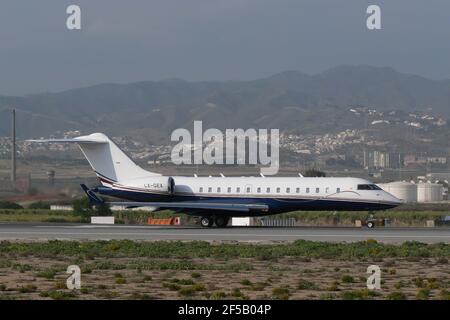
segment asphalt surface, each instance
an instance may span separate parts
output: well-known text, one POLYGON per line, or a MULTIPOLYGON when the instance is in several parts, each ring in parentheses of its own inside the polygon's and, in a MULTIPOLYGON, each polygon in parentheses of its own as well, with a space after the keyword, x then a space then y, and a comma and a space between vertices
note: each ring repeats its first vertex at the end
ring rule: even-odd
POLYGON ((37 240, 42 241, 54 239, 67 240, 99 240, 122 239, 155 241, 156 240, 189 240, 222 241, 266 242, 279 241, 293 241, 299 239, 333 242, 352 242, 370 239, 388 243, 399 243, 407 241, 418 241, 428 243, 444 242, 450 244, 450 228, 381 228, 369 229, 365 228, 305 227, 284 228, 280 227, 230 227, 225 229, 170 226, 146 226, 112 225, 66 224, 4 223, 0 223, 0 240, 37 240))

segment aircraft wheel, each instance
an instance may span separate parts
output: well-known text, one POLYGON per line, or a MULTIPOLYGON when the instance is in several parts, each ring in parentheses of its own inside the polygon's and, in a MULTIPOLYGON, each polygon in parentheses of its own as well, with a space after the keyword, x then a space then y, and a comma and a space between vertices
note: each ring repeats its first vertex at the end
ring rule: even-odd
POLYGON ((367 227, 371 229, 375 227, 375 223, 372 221, 370 221, 366 223, 367 227))
POLYGON ((217 227, 222 228, 227 226, 229 219, 228 217, 218 216, 216 216, 215 219, 215 223, 217 227))
POLYGON ((200 221, 201 226, 204 227, 211 227, 213 224, 213 219, 210 217, 202 217, 200 221))

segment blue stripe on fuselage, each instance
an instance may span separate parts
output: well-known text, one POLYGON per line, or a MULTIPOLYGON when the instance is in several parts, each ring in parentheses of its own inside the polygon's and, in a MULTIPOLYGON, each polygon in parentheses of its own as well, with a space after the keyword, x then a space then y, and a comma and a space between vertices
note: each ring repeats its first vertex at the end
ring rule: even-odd
POLYGON ((368 202, 336 200, 320 198, 321 199, 290 199, 238 197, 207 197, 184 195, 173 195, 155 194, 146 192, 142 192, 121 190, 104 187, 98 187, 97 189, 100 194, 138 202, 169 202, 196 201, 220 203, 258 204, 265 204, 269 206, 269 210, 266 214, 273 214, 299 210, 318 211, 365 211, 384 210, 396 207, 396 205, 392 204, 368 202))

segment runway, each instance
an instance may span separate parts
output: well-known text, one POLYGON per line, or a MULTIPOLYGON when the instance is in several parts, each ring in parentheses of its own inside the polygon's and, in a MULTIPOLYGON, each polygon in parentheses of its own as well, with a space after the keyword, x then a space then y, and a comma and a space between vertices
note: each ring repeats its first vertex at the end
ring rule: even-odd
POLYGON ((300 239, 316 241, 339 242, 353 242, 371 239, 387 243, 401 243, 407 241, 417 241, 427 243, 434 243, 441 242, 450 243, 450 228, 384 228, 368 229, 364 228, 310 227, 295 227, 291 228, 271 227, 232 227, 223 229, 170 226, 148 226, 114 225, 68 224, 49 223, 45 224, 25 223, 0 223, 0 240, 42 241, 55 239, 64 240, 100 240, 123 239, 151 241, 164 240, 181 240, 190 241, 194 240, 215 241, 273 242, 286 241, 292 241, 300 239))

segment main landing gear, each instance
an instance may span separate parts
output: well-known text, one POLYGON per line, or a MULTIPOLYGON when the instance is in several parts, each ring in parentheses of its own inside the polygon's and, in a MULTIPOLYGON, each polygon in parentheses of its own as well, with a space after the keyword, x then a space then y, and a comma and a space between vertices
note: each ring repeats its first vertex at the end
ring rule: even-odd
POLYGON ((202 227, 212 227, 214 223, 217 227, 222 228, 223 228, 227 226, 229 221, 229 217, 220 216, 210 217, 205 216, 201 218, 200 223, 202 227))

